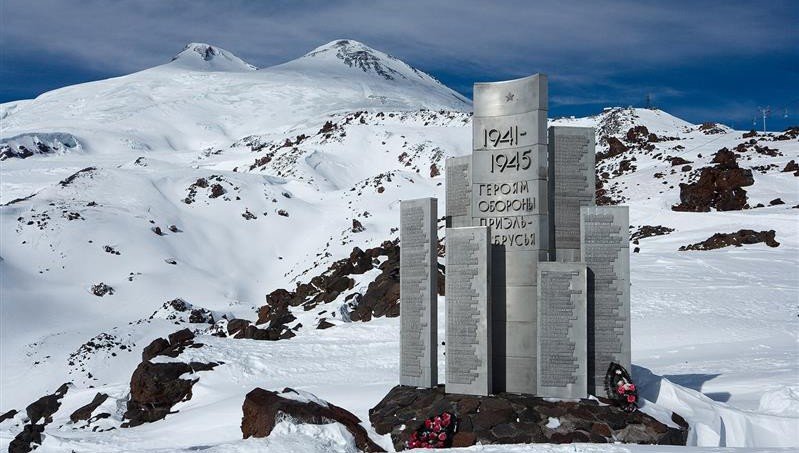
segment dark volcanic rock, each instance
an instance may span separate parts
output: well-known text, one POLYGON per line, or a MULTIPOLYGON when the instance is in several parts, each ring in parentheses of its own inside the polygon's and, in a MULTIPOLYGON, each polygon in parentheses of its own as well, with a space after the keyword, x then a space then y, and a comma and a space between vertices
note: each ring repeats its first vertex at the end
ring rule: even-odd
POLYGON ((745 244, 754 244, 763 242, 770 247, 777 247, 781 244, 775 240, 775 230, 763 231, 758 232, 748 229, 742 229, 737 232, 731 233, 717 233, 704 241, 680 247, 679 251, 698 250, 711 250, 731 246, 740 247, 745 244))
POLYGON ((790 160, 783 169, 782 172, 793 172, 795 176, 799 176, 799 163, 793 160, 790 160))
POLYGON ((372 441, 356 416, 342 408, 323 401, 318 401, 314 398, 304 398, 298 399, 282 396, 288 393, 299 394, 294 389, 286 388, 280 393, 257 388, 247 394, 242 407, 243 413, 241 427, 243 438, 256 437, 267 437, 272 431, 279 416, 287 416, 299 423, 310 424, 326 424, 334 422, 341 423, 353 435, 357 447, 363 452, 381 452, 385 451, 372 441))
POLYGON ((12 409, 3 414, 0 414, 0 423, 4 422, 6 420, 11 419, 19 412, 15 409, 12 409))
POLYGON ((751 170, 739 168, 735 153, 724 147, 716 153, 712 162, 717 164, 713 167, 701 168, 699 180, 693 183, 681 183, 680 204, 673 206, 672 210, 679 211, 706 212, 713 208, 720 211, 741 210, 748 207, 746 191, 741 187, 753 185, 754 181, 751 170))
POLYGON ((620 155, 627 151, 628 147, 621 142, 618 138, 608 136, 606 140, 609 148, 607 152, 600 152, 596 153, 596 162, 598 163, 603 160, 616 156, 620 155))
POLYGON ((46 425, 28 424, 23 427, 23 431, 21 432, 10 442, 8 452, 11 453, 28 453, 39 446, 31 444, 42 444, 42 434, 46 425))
POLYGON ((70 420, 74 423, 83 420, 88 420, 91 416, 92 412, 104 402, 108 397, 108 395, 104 393, 97 393, 91 402, 74 411, 70 416, 70 420))
POLYGON ((43 420, 45 424, 52 422, 52 415, 57 411, 61 404, 60 400, 61 400, 68 390, 68 384, 64 383, 53 394, 47 395, 40 398, 26 408, 26 413, 30 421, 30 423, 35 424, 42 420, 43 420))
POLYGON ((169 334, 168 338, 170 345, 175 345, 181 343, 187 342, 193 339, 195 335, 190 329, 186 328, 170 334, 169 334))
POLYGON ((218 364, 214 363, 203 363, 197 362, 185 363, 181 362, 153 363, 145 360, 137 367, 132 376, 130 385, 131 391, 124 418, 128 420, 121 427, 131 427, 163 419, 169 414, 173 405, 179 402, 188 400, 192 398, 191 388, 199 379, 188 380, 179 378, 182 374, 211 370, 218 364))
POLYGON ((639 411, 628 413, 615 406, 601 405, 596 400, 567 401, 555 402, 532 396, 502 393, 493 396, 481 397, 445 393, 443 385, 433 389, 398 386, 392 389, 380 403, 369 411, 370 421, 378 434, 390 433, 396 450, 403 450, 411 434, 428 418, 445 411, 455 414, 459 423, 458 431, 453 438, 453 447, 463 447, 476 444, 549 443, 569 443, 580 442, 611 443, 617 440, 633 443, 672 445, 685 445, 688 432, 687 425, 681 429, 671 428, 639 411), (559 428, 547 428, 550 418, 556 418, 559 423, 559 428))
POLYGON ((99 283, 91 287, 91 291, 95 296, 102 297, 106 295, 106 294, 111 295, 115 294, 114 288, 102 282, 99 283))
MULTIPOLYGON (((61 406, 61 400, 68 390, 69 383, 62 384, 53 394, 44 396, 27 406, 26 411, 29 422, 23 426, 23 430, 9 443, 9 453, 27 453, 38 447, 43 442, 42 434, 47 424, 52 422, 52 416, 61 406), (41 420, 41 424, 37 423, 41 420)), ((9 418, 15 415, 17 411, 11 411, 3 415, 3 419, 11 414, 9 418)))
POLYGON ((630 241, 634 241, 650 237, 664 235, 668 234, 674 231, 674 229, 660 225, 656 226, 646 225, 642 225, 634 232, 630 236, 630 241))

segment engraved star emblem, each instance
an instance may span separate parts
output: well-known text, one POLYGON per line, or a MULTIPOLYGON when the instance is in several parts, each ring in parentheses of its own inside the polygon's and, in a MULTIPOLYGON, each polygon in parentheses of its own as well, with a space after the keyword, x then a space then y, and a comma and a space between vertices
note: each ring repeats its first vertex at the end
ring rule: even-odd
POLYGON ((506 96, 505 98, 506 102, 512 102, 515 96, 514 94, 509 92, 506 96))

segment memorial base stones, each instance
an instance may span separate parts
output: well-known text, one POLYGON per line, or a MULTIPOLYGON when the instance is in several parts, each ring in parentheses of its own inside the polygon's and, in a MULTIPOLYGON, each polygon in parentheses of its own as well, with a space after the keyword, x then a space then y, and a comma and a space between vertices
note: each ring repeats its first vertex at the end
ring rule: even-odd
POLYGON ((489 229, 485 227, 447 228, 446 281, 446 390, 450 393, 487 395, 492 391, 491 342, 491 326, 489 229))
POLYGON ((629 214, 627 206, 604 206, 602 207, 582 207, 580 215, 581 245, 581 254, 588 270, 588 368, 589 390, 593 395, 604 395, 604 375, 612 362, 619 364, 627 370, 631 369, 630 310, 629 214))
POLYGON ((437 385, 437 260, 437 201, 434 197, 422 199, 402 201, 400 207, 400 385, 422 387, 432 387, 437 385))
POLYGON ((580 207, 595 205, 595 133, 593 128, 552 126, 548 131, 548 180, 550 228, 549 233, 550 255, 555 262, 580 262, 580 207))
POLYGON ((445 393, 443 387, 424 389, 396 386, 369 412, 369 420, 379 435, 389 434, 396 450, 404 450, 413 433, 429 418, 445 412, 451 413, 458 421, 458 427, 452 438, 452 447, 466 447, 477 444, 560 443, 590 442, 595 443, 630 443, 672 445, 685 445, 689 427, 680 416, 667 414, 680 428, 672 428, 639 411, 628 413, 616 406, 600 404, 597 400, 555 401, 535 396, 505 393, 489 396, 477 396, 445 393))
POLYGON ((537 396, 570 399, 587 397, 587 315, 586 266, 582 263, 551 263, 539 263, 538 272, 538 365, 537 396))

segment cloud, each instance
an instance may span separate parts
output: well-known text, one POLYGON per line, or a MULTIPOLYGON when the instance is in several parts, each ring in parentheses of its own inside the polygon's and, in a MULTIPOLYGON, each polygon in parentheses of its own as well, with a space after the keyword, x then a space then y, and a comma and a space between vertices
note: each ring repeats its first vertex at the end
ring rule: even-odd
POLYGON ((292 59, 327 41, 347 37, 360 40, 432 71, 451 70, 456 65, 476 74, 498 66, 508 73, 524 74, 544 69, 573 77, 600 64, 616 70, 635 65, 655 65, 719 55, 744 55, 781 49, 795 44, 790 28, 798 17, 791 2, 771 2, 767 5, 732 1, 680 2, 600 1, 547 2, 421 1, 265 2, 184 0, 168 1, 105 1, 5 0, 0 44, 11 53, 37 53, 52 58, 69 59, 102 70, 128 72, 165 62, 189 41, 205 41, 228 49, 261 67, 292 59))
MULTIPOLYGON (((458 91, 469 94, 473 82, 505 79, 541 72, 549 73, 553 105, 617 104, 638 103, 650 92, 670 103, 701 84, 722 97, 736 93, 729 86, 736 84, 749 91, 756 85, 788 87, 799 73, 789 64, 799 56, 795 27, 799 20, 799 10, 793 0, 746 1, 725 0, 653 2, 636 0, 506 1, 458 0, 293 1, 195 0, 148 1, 65 0, 0 0, 0 65, 19 69, 0 73, 0 86, 29 83, 20 74, 38 62, 42 70, 73 67, 72 73, 98 78, 132 72, 168 62, 187 42, 202 41, 224 48, 260 68, 291 60, 326 42, 341 38, 355 39, 391 54, 438 77, 458 91), (750 60, 784 60, 784 69, 772 73, 778 84, 757 82, 757 67, 738 74, 716 71, 726 91, 697 76, 696 70, 711 73, 711 66, 743 68, 750 60)), ((53 74, 50 88, 56 86, 58 74, 53 74)), ((759 97, 761 93, 751 92, 749 98, 759 97)))

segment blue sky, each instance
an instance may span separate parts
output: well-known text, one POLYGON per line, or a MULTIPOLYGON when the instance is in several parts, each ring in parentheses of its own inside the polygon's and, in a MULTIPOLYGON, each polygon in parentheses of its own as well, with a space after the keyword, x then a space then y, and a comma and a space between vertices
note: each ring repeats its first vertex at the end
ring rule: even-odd
POLYGON ((190 41, 206 42, 227 49, 256 66, 264 67, 291 60, 324 43, 341 38, 354 39, 391 54, 434 75, 452 88, 470 96, 473 82, 501 80, 543 71, 550 76, 550 116, 593 114, 610 105, 643 105, 648 94, 655 105, 692 122, 721 121, 738 128, 750 128, 759 106, 772 106, 769 129, 779 129, 799 123, 799 2, 795 1, 538 1, 289 1, 204 1, 0 0, 0 102, 33 97, 58 87, 125 74, 166 62, 190 41))

